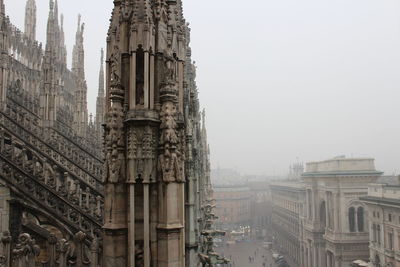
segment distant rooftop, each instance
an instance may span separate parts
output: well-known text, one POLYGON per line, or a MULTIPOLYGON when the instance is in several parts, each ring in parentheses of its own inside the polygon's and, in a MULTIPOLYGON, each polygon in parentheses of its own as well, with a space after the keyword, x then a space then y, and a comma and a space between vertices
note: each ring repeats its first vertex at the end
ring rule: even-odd
POLYGON ((324 174, 333 174, 331 175, 340 174, 367 174, 365 173, 372 174, 383 174, 376 170, 373 158, 346 158, 342 156, 335 158, 318 162, 311 162, 306 164, 306 170, 303 176, 311 176, 319 173, 324 174))

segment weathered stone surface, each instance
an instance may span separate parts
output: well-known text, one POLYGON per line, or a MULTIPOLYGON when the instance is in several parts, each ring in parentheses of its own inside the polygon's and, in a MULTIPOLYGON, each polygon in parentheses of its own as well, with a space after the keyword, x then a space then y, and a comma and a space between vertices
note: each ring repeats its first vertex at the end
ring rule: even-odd
POLYGON ((13 26, 5 13, 4 3, 0 0, 0 34, 5 37, 0 39, 0 180, 1 186, 0 195, 1 229, 10 231, 7 246, 0 256, 9 267, 13 250, 18 255, 21 266, 40 262, 52 266, 130 266, 197 266, 199 259, 201 232, 211 225, 197 220, 203 216, 201 207, 206 204, 211 194, 209 155, 204 119, 202 120, 195 78, 195 67, 191 59, 189 29, 182 15, 182 1, 149 0, 139 1, 134 0, 114 1, 115 6, 108 36, 107 54, 101 53, 98 94, 95 118, 88 114, 84 54, 84 26, 79 15, 71 71, 67 66, 63 15, 59 16, 58 1, 50 0, 45 47, 36 41, 36 0, 26 0, 25 33, 13 26), (29 242, 30 250, 14 250, 21 233, 29 242), (40 254, 36 255, 36 246, 40 247, 40 254), (108 68, 102 67, 105 58, 108 68), (105 89, 104 74, 108 79, 105 89))

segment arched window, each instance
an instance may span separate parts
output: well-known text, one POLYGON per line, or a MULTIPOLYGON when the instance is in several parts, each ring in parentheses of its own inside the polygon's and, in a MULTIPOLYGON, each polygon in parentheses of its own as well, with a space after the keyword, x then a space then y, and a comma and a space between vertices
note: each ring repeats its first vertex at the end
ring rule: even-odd
POLYGON ((350 232, 354 232, 356 231, 355 226, 355 209, 354 207, 350 207, 348 212, 349 220, 349 226, 350 232))
POLYGON ((357 212, 357 220, 358 232, 363 232, 364 230, 364 208, 362 207, 358 207, 357 212))

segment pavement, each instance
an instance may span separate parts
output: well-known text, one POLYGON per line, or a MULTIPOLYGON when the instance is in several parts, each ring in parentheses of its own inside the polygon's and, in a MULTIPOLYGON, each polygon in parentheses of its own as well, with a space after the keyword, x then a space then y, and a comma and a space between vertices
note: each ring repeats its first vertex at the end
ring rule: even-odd
POLYGON ((226 265, 224 266, 241 267, 277 267, 277 266, 272 258, 272 253, 268 250, 264 249, 259 242, 240 242, 238 243, 229 245, 229 246, 226 245, 222 247, 216 248, 216 252, 231 260, 230 265, 226 265), (250 261, 249 256, 251 259, 250 261), (265 263, 265 265, 262 264, 265 263))

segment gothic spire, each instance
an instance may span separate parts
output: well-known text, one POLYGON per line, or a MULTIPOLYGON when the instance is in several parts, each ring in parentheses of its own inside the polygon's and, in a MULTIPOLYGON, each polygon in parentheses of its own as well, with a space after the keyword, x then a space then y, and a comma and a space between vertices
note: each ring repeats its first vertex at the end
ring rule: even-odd
POLYGON ((205 118, 206 114, 205 109, 203 109, 202 114, 202 128, 204 132, 206 130, 205 123, 205 118))
POLYGON ((54 14, 55 22, 58 26, 58 2, 59 1, 55 0, 54 7, 54 14))
POLYGON ((99 84, 98 93, 98 97, 104 97, 104 64, 104 51, 102 47, 101 52, 100 68, 99 77, 99 84))
POLYGON ((74 97, 75 95, 75 103, 74 120, 75 130, 78 135, 82 137, 86 136, 88 128, 88 121, 87 98, 87 87, 85 78, 84 65, 84 46, 83 44, 84 40, 83 36, 84 30, 84 23, 81 24, 81 15, 78 15, 78 26, 75 43, 73 50, 73 60, 72 71, 77 78, 77 82, 74 97))
POLYGON ((50 0, 49 2, 49 6, 50 6, 48 19, 47 26, 47 35, 46 46, 46 50, 50 50, 54 49, 54 30, 55 32, 54 23, 54 4, 53 0, 50 0))
POLYGON ((84 40, 83 36, 84 30, 84 23, 81 24, 81 16, 79 13, 78 18, 78 25, 76 35, 75 44, 73 50, 73 56, 72 69, 73 73, 79 77, 79 78, 84 80, 85 78, 84 65, 84 46, 83 44, 84 40))
POLYGON ((60 57, 61 61, 65 66, 67 63, 67 51, 65 43, 64 23, 64 16, 65 15, 61 14, 60 21, 61 26, 60 31, 60 57))
POLYGON ((35 0, 27 0, 26 4, 25 13, 25 34, 29 39, 34 40, 36 39, 36 5, 35 0))
POLYGON ((54 12, 54 4, 53 0, 50 0, 49 5, 50 7, 48 20, 47 25, 47 36, 45 54, 43 60, 42 67, 42 71, 43 75, 42 84, 40 90, 40 114, 43 120, 44 126, 51 126, 56 119, 56 73, 55 67, 56 61, 55 33, 54 12))
POLYGON ((1 8, 0 12, 3 18, 4 18, 5 14, 5 9, 4 0, 0 0, 0 8, 1 8))
POLYGON ((104 52, 102 48, 101 50, 100 70, 99 75, 99 84, 97 100, 96 105, 96 115, 95 119, 96 125, 96 133, 100 141, 103 136, 102 125, 104 124, 105 108, 104 87, 104 66, 103 68, 104 62, 104 52))

